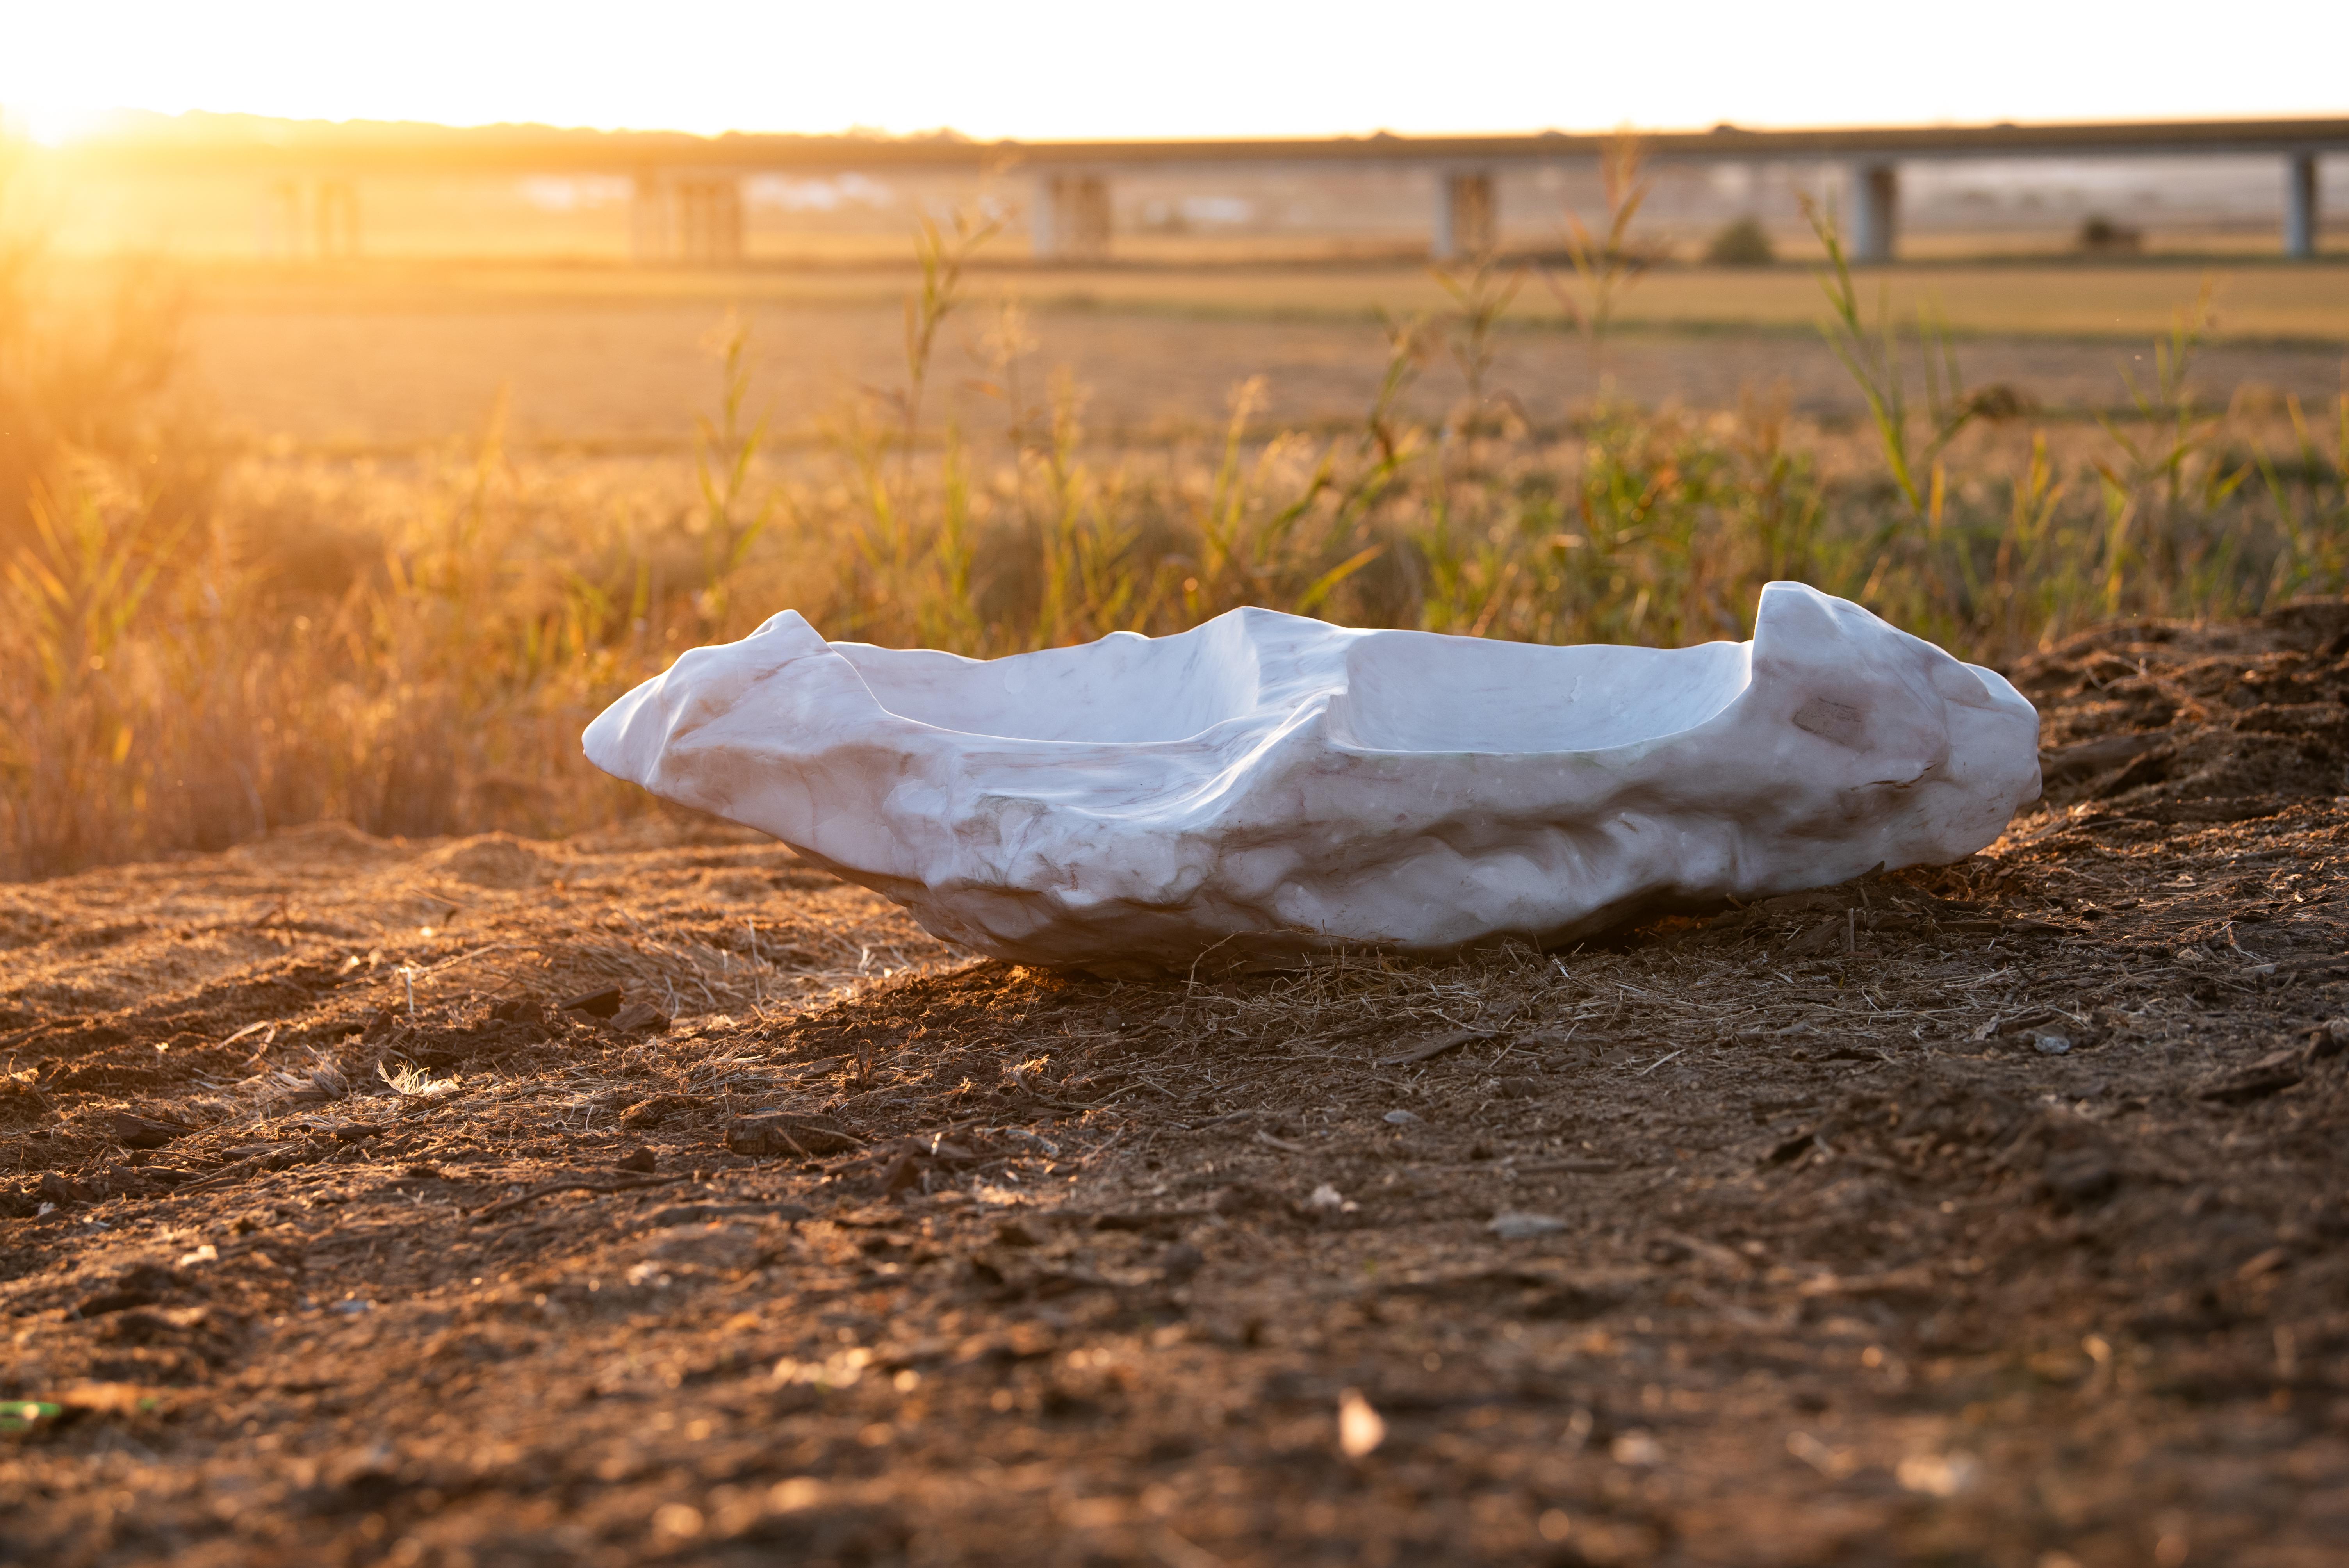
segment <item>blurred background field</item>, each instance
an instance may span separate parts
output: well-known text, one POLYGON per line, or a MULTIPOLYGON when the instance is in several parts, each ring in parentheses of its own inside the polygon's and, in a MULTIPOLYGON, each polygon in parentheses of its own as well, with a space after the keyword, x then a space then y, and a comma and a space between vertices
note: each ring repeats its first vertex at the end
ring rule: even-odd
MULTIPOLYGON (((683 445, 711 375, 702 339, 730 308, 748 325, 759 401, 784 439, 808 436, 841 398, 902 376, 902 298, 917 279, 902 254, 886 265, 755 272, 376 263, 322 277, 313 269, 209 266, 187 280, 186 374, 217 418, 249 436, 364 447, 434 440, 476 428, 502 387, 510 390, 509 435, 534 443, 683 445)), ((1073 269, 975 268, 968 290, 981 310, 1006 297, 1021 303, 1039 364, 1068 366, 1089 389, 1088 421, 1099 434, 1146 438, 1222 427, 1225 393, 1241 378, 1266 377, 1265 422, 1319 428, 1357 419, 1384 374, 1384 315, 1441 315, 1453 304, 1423 262, 1345 266, 1073 269)), ((2138 365, 2207 276, 2219 304, 2199 373, 2204 391, 2323 399, 2339 387, 2342 342, 2349 342, 2349 269, 2273 265, 1904 266, 1889 277, 1891 309, 1905 320, 1930 304, 1961 339, 1969 376, 2030 386, 2041 402, 2081 413, 2127 405, 2116 365, 2138 365)), ((1812 265, 1651 270, 1623 300, 1604 371, 1620 394, 1640 403, 1729 407, 1744 387, 1783 381, 1795 410, 1828 418, 1862 412, 1865 402, 1816 329, 1823 304, 1812 265)), ((1495 375, 1557 417, 1599 392, 1601 373, 1549 291, 1537 283, 1518 290, 1498 335, 1495 375)), ((983 334, 959 330, 941 346, 947 407, 986 370, 983 334)), ((1437 366, 1413 388, 1405 406, 1431 418, 1462 390, 1456 372, 1437 366)))
POLYGON ((1798 576, 1991 663, 2115 615, 2233 616, 2343 585, 2349 561, 2349 266, 2250 255, 2247 227, 2208 213, 2119 256, 2085 252, 2071 207, 2018 229, 2006 208, 1920 233, 1905 265, 1837 273, 1833 211, 1772 210, 1766 263, 1707 265, 1709 213, 1637 180, 1571 193, 1581 217, 1438 267, 1383 231, 1321 240, 1138 204, 1113 263, 1024 263, 1013 211, 915 201, 806 206, 797 251, 773 234, 740 267, 631 266, 562 237, 579 208, 505 192, 539 230, 473 217, 471 254, 271 262, 102 223, 19 181, 0 266, 0 876, 218 847, 290 823, 338 816, 378 834, 574 830, 647 806, 580 761, 577 731, 603 704, 687 648, 800 608, 827 634, 996 655, 1131 628, 1163 634, 1242 603, 1462 634, 1671 644, 1744 634, 1761 582, 1798 576))

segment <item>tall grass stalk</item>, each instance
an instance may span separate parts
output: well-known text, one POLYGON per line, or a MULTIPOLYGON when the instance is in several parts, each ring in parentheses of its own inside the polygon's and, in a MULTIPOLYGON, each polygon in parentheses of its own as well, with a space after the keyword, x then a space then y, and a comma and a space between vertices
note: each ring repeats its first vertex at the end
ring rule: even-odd
POLYGON ((1826 253, 1829 266, 1819 279, 1831 313, 1824 335, 1863 397, 1881 445, 1888 473, 1912 513, 1938 529, 1947 493, 1947 477, 1940 466, 1941 453, 1986 407, 1983 402, 1965 397, 1953 341, 1930 309, 1920 307, 1916 335, 1923 378, 1926 435, 1920 446, 1915 443, 1903 346, 1889 306, 1889 295, 1880 294, 1872 325, 1865 321, 1840 232, 1833 215, 1806 193, 1800 199, 1802 210, 1826 253))
POLYGON ((1546 270, 1543 278, 1568 322, 1584 336, 1594 377, 1604 383, 1606 341, 1623 297, 1657 259, 1632 241, 1631 232, 1653 182, 1644 172, 1644 148, 1636 137, 1627 133, 1610 138, 1601 155, 1600 168, 1606 222, 1603 233, 1595 234, 1570 206, 1566 210, 1567 248, 1575 280, 1573 287, 1546 270))

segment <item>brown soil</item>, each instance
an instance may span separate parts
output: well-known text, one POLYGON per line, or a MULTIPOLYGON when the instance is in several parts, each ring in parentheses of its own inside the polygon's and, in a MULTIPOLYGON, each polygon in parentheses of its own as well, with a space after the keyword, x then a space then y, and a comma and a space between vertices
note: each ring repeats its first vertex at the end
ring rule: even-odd
POLYGON ((744 837, 672 822, 567 842, 387 843, 322 827, 200 859, 0 892, 0 1299, 6 1312, 0 1447, 0 1558, 47 1563, 1296 1563, 2323 1564, 2349 1560, 2349 605, 2313 605, 2247 627, 2108 629, 2015 672, 2046 712, 2050 800, 1963 864, 1661 923, 1560 954, 1502 951, 1441 965, 1357 958, 1289 973, 1121 984, 957 959, 881 903, 744 837))

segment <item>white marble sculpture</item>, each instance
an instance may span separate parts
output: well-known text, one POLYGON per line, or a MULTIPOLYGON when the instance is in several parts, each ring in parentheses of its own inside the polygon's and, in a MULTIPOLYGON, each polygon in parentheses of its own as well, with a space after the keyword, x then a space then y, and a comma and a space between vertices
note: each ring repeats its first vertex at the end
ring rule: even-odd
POLYGON ((824 641, 797 613, 778 614, 740 643, 693 650, 599 716, 584 737, 590 760, 662 796, 772 833, 808 859, 904 903, 936 935, 1008 960, 1097 968, 1247 959, 1357 944, 1434 953, 1506 934, 1555 944, 1651 908, 1826 886, 1880 867, 1951 862, 1986 845, 2039 789, 2035 710, 2004 680, 1808 586, 1775 582, 1763 590, 1754 640, 1669 650, 1612 645, 1545 646, 1392 630, 1357 631, 1262 609, 1237 609, 1187 633, 1156 639, 1119 632, 1090 645, 988 660, 824 641))

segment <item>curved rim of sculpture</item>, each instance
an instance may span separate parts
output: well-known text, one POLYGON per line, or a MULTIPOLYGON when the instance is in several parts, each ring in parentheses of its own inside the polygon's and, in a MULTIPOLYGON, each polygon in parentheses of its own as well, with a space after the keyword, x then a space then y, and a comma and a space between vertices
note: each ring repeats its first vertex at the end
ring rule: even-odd
POLYGON ((1635 908, 1822 886, 1873 868, 1952 860, 1991 842, 2016 807, 2037 795, 2036 713, 2005 681, 1813 588, 1778 582, 1763 590, 1753 640, 1662 649, 1611 645, 1538 645, 1397 630, 1350 630, 1278 612, 1242 608, 1167 638, 1117 632, 1091 644, 991 659, 825 641, 795 612, 776 615, 740 643, 691 651, 599 716, 583 738, 590 760, 666 797, 771 832, 812 860, 900 900, 934 933, 998 956, 1046 963, 1174 962, 1213 945, 1241 954, 1361 944, 1436 952, 1506 934, 1552 942, 1611 923, 1635 908))

